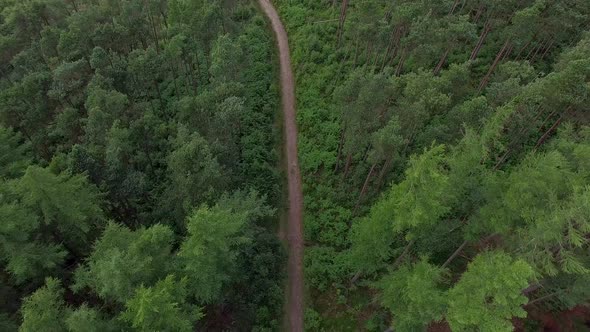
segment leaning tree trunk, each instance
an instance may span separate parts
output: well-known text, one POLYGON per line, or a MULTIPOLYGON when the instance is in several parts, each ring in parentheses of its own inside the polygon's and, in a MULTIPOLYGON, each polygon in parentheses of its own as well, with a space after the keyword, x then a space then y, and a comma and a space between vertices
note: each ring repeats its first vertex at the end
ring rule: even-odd
POLYGON ((343 0, 341 8, 341 11, 339 21, 339 25, 337 35, 337 44, 338 48, 340 46, 344 28, 347 12, 349 0, 343 0))
POLYGON ((491 25, 488 20, 485 24, 477 44, 476 43, 476 47, 472 50, 469 60, 475 60, 485 40, 491 29, 491 25))
POLYGON ((447 58, 448 54, 450 51, 450 49, 447 49, 442 56, 439 62, 435 68, 433 73, 436 77, 439 74, 447 58))
POLYGON ((453 253, 443 264, 443 265, 440 267, 444 269, 445 268, 460 254, 467 244, 467 241, 464 241, 453 253))
POLYGON ((478 90, 480 92, 486 87, 495 69, 502 59, 503 59, 504 55, 509 48, 510 46, 510 41, 508 38, 499 52, 498 52, 496 57, 493 63, 488 72, 484 77, 480 83, 478 90))
POLYGON ((378 163, 374 163, 370 169, 369 173, 368 173, 360 193, 352 215, 356 215, 356 213, 364 196, 365 195, 368 188, 368 185, 375 169, 378 163))

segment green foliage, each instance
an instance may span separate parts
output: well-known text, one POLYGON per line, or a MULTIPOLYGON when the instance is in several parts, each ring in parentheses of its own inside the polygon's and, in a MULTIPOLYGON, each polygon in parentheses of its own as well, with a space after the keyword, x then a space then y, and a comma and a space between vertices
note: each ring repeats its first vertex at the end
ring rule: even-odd
POLYGON ((0 217, 3 221, 0 233, 4 235, 0 241, 2 258, 9 263, 7 267, 19 283, 32 279, 37 281, 42 280, 45 273, 55 272, 68 254, 79 257, 89 249, 88 241, 92 238, 92 234, 103 222, 103 213, 100 207, 100 195, 84 176, 63 174, 55 175, 48 169, 30 165, 21 178, 2 184, 2 192, 0 208, 0 217))
POLYGON ((55 175, 48 169, 32 166, 26 170, 24 175, 15 185, 15 192, 22 197, 22 204, 39 213, 43 223, 47 225, 54 225, 63 236, 60 240, 73 244, 78 251, 86 247, 90 236, 90 232, 103 224, 103 215, 100 205, 100 196, 98 190, 90 184, 84 176, 63 174, 55 175))
POLYGON ((36 291, 29 297, 25 301, 22 308, 23 323, 20 327, 19 331, 23 332, 44 331, 51 332, 66 331, 66 328, 62 322, 64 306, 62 297, 64 291, 59 280, 52 278, 48 278, 44 286, 36 291))
MULTIPOLYGON (((220 323, 247 329, 275 329, 279 324, 282 301, 282 273, 285 256, 275 237, 275 207, 280 200, 277 141, 280 137, 276 124, 279 102, 274 40, 260 12, 252 3, 241 1, 217 1, 131 0, 127 1, 41 0, 20 3, 10 0, 0 0, 0 255, 0 267, 10 303, 0 303, 0 311, 17 321, 19 301, 48 276, 62 277, 67 296, 60 313, 62 329, 77 331, 132 329, 133 322, 145 330, 164 329, 141 322, 116 320, 125 304, 140 288, 147 293, 168 275, 200 272, 190 277, 206 284, 202 290, 213 313, 223 305, 233 320, 220 323), (216 221, 225 222, 227 212, 241 226, 195 222, 205 232, 221 229, 211 244, 205 234, 187 228, 187 218, 197 207, 215 205, 216 221), (191 237, 207 248, 186 272, 177 251, 191 237), (235 236, 235 242, 225 245, 225 236, 235 236), (251 302, 239 297, 246 293, 251 302)), ((191 283, 185 300, 188 306, 203 305, 200 286, 191 283)), ((217 324, 215 315, 208 315, 202 325, 217 324)), ((169 328, 194 327, 197 317, 190 316, 190 323, 169 328)))
POLYGON ((82 332, 86 331, 91 332, 116 331, 117 327, 115 323, 108 321, 101 317, 102 315, 95 309, 88 307, 85 303, 79 308, 69 312, 65 321, 68 331, 73 332, 82 332))
POLYGON ((190 308, 186 302, 186 278, 176 282, 174 275, 170 275, 149 288, 139 287, 131 298, 125 303, 126 309, 119 318, 131 324, 135 331, 193 331, 193 324, 201 316, 198 311, 190 308))
POLYGON ((189 277, 190 292, 202 301, 209 302, 218 300, 221 294, 222 288, 230 279, 231 272, 235 267, 237 256, 237 247, 251 240, 243 233, 247 222, 247 214, 243 211, 233 211, 228 207, 217 205, 211 208, 202 207, 189 216, 187 222, 188 235, 181 245, 178 255, 181 262, 183 272, 189 277))
POLYGON ((189 134, 186 128, 181 128, 175 145, 177 148, 169 154, 168 163, 168 169, 170 181, 169 193, 165 196, 170 200, 165 203, 173 206, 181 204, 178 208, 180 210, 177 215, 183 216, 187 213, 194 207, 196 203, 210 200, 214 192, 214 187, 217 182, 221 180, 221 175, 218 163, 211 153, 206 141, 196 133, 189 134))
POLYGON ((404 266, 393 272, 382 279, 379 283, 379 287, 383 292, 381 302, 395 317, 394 326, 396 330, 407 331, 422 330, 432 321, 440 321, 445 313, 447 304, 446 295, 441 287, 441 283, 443 280, 444 270, 428 263, 425 258, 410 267, 404 266))
MULTIPOLYGON (((588 268, 584 200, 588 178, 586 142, 588 91, 588 28, 590 5, 575 2, 519 1, 485 2, 429 1, 366 1, 359 3, 344 1, 292 1, 276 3, 287 26, 297 82, 299 151, 305 190, 306 278, 322 299, 332 285, 347 285, 353 274, 354 286, 364 290, 371 279, 379 279, 395 262, 414 261, 424 254, 439 265, 449 259, 450 282, 465 275, 465 263, 485 248, 497 248, 532 266, 541 284, 558 292, 543 303, 568 297, 588 268)), ((329 320, 334 308, 316 299, 311 301, 320 318, 329 320)), ((530 293, 531 299, 545 295, 550 290, 530 293)), ((512 312, 500 319, 511 319, 512 312)), ((575 292, 585 294, 578 285, 575 292)))
POLYGON ((526 317, 526 313, 521 306, 527 302, 527 298, 520 292, 528 286, 533 274, 533 270, 527 263, 519 259, 513 259, 505 253, 492 251, 478 255, 469 265, 467 270, 456 285, 450 290, 448 296, 449 306, 448 313, 446 317, 452 329, 458 331, 469 331, 475 329, 482 331, 512 331, 513 327, 510 318, 515 317, 526 317))
POLYGON ((5 179, 15 178, 21 176, 26 168, 31 163, 30 150, 30 145, 26 144, 22 144, 22 137, 20 134, 16 133, 9 129, 0 126, 0 178, 5 179))
POLYGON ((85 287, 89 287, 104 300, 124 302, 133 296, 135 289, 141 285, 149 286, 154 284, 160 279, 166 276, 174 266, 172 251, 174 235, 170 228, 162 225, 158 225, 133 231, 123 226, 113 223, 109 223, 102 236, 95 245, 94 250, 88 259, 86 264, 78 269, 75 274, 76 280, 74 290, 80 291, 85 287))
POLYGON ((448 177, 443 167, 443 158, 444 146, 434 146, 423 154, 410 160, 410 164, 406 172, 404 181, 392 188, 390 199, 394 205, 394 210, 393 215, 395 219, 394 228, 399 231, 406 229, 411 229, 418 228, 425 225, 430 225, 434 223, 449 210, 444 201, 451 198, 447 196, 448 188, 448 177))

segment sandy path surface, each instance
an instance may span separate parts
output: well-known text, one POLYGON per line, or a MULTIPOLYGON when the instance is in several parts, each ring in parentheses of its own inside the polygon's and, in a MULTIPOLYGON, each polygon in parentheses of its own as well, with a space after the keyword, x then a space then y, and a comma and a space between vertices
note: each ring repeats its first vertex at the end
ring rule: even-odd
POLYGON ((280 60, 280 75, 283 112, 284 116, 285 148, 288 173, 288 186, 289 208, 287 229, 289 248, 288 271, 288 293, 286 304, 286 310, 290 331, 299 332, 303 330, 303 243, 302 222, 303 198, 300 172, 297 154, 297 133, 295 99, 295 85, 292 70, 287 34, 277 12, 269 0, 259 0, 259 3, 269 20, 275 33, 278 44, 280 60))

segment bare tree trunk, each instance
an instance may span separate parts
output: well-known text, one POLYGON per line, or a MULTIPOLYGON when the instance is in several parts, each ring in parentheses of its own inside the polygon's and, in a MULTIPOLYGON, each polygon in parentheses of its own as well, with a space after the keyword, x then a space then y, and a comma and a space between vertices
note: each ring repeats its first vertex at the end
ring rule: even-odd
POLYGON ((485 75, 480 84, 478 90, 480 92, 486 87, 488 82, 496 67, 503 57, 504 53, 507 49, 509 46, 510 42, 511 41, 507 40, 506 41, 501 49, 498 53, 494 61, 487 74, 485 75))
POLYGON ((460 1, 461 0, 455 0, 453 5, 448 15, 452 15, 454 12, 460 1))
POLYGON ((376 188, 378 189, 381 187, 383 179, 389 168, 389 165, 390 167, 392 161, 391 158, 388 158, 385 162, 380 172, 378 177, 377 182, 376 188))
POLYGON ((341 129, 340 140, 338 148, 337 158, 335 167, 334 172, 335 173, 337 172, 339 167, 340 161, 342 155, 342 151, 344 142, 344 136, 345 128, 341 129))
POLYGON ((346 18, 349 0, 343 0, 341 10, 337 35, 337 47, 339 47, 341 43, 341 41, 343 34, 344 26, 346 18))
POLYGON ((434 71, 434 75, 437 76, 440 72, 445 62, 447 57, 450 50, 448 49, 447 49, 442 56, 439 62, 435 68, 434 71))
POLYGON ((366 192, 367 191, 369 182, 377 164, 378 163, 374 163, 370 169, 369 173, 368 173, 358 198, 353 214, 356 215, 356 211, 357 211, 360 205, 362 199, 366 192))
POLYGON ((553 38, 541 56, 540 61, 541 61, 545 58, 546 54, 550 51, 555 41, 553 38))
POLYGON ((403 65, 405 60, 406 55, 406 51, 405 48, 402 52, 401 57, 400 55, 400 60, 396 69, 395 76, 400 76, 403 69, 403 65))
POLYGON ((383 63, 381 67, 381 70, 383 70, 387 62, 387 60, 389 57, 389 55, 393 50, 396 37, 400 29, 400 26, 396 26, 396 27, 392 32, 388 46, 388 47, 384 56, 383 63))
POLYGON ((530 63, 533 63, 537 55, 544 46, 545 42, 545 40, 542 40, 538 45, 538 46, 534 48, 534 52, 533 53, 528 60, 529 60, 530 63))
POLYGON ((488 20, 485 24, 477 44, 475 48, 473 49, 471 54, 469 60, 475 60, 487 36, 491 29, 491 25, 488 20))
POLYGON ((367 54, 364 60, 364 63, 368 64, 368 62, 369 62, 373 52, 373 44, 369 39, 367 42, 367 54))
POLYGON ((523 295, 527 295, 533 292, 542 287, 542 285, 538 283, 534 283, 522 291, 522 292, 523 295))
POLYGON ((525 306, 529 306, 555 296, 559 294, 559 291, 546 295, 531 301, 526 304, 525 305, 525 306))
POLYGON ((484 6, 482 3, 478 8, 476 12, 476 14, 474 18, 474 23, 476 23, 478 22, 480 17, 483 12, 484 6))
POLYGON ((406 27, 402 26, 399 31, 397 36, 395 42, 392 55, 391 56, 389 62, 392 65, 399 52, 401 39, 405 33, 406 31, 406 27))
POLYGON ((343 178, 344 177, 345 179, 349 171, 352 160, 352 154, 350 153, 348 153, 344 170, 343 178))
POLYGON ((528 42, 521 48, 520 49, 516 55, 515 58, 516 61, 520 60, 520 58, 522 54, 526 49, 531 44, 532 40, 528 42))
POLYGON ((393 267, 395 267, 399 265, 403 260, 408 253, 415 242, 415 240, 411 240, 404 249, 404 250, 401 255, 397 258, 393 264, 393 267))
POLYGON ((507 50, 505 51, 503 56, 501 60, 502 61, 506 60, 512 52, 514 47, 514 45, 510 44, 507 50))
POLYGON ((558 119, 543 135, 537 142, 535 146, 535 149, 539 148, 547 139, 552 132, 557 128, 563 119, 563 118, 565 114, 562 114, 558 119))
POLYGON ((443 264, 441 267, 442 268, 446 268, 461 252, 465 247, 467 245, 467 241, 464 241, 455 251, 443 264))
POLYGON ((359 51, 360 45, 360 41, 357 39, 355 43, 354 58, 353 62, 353 66, 356 67, 358 60, 359 51))

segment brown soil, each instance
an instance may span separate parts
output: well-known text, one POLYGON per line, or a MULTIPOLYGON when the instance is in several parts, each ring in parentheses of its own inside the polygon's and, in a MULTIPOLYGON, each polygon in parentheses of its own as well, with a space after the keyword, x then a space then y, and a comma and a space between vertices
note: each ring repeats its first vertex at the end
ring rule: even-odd
POLYGON ((291 68, 291 62, 287 34, 277 12, 269 0, 259 0, 259 4, 270 21, 277 40, 280 60, 280 74, 282 101, 284 120, 285 150, 288 173, 288 186, 289 208, 287 233, 289 248, 288 271, 288 292, 286 304, 286 309, 288 320, 289 330, 297 332, 303 331, 303 244, 302 221, 303 199, 300 171, 297 154, 297 133, 295 99, 295 87, 293 75, 291 68))

